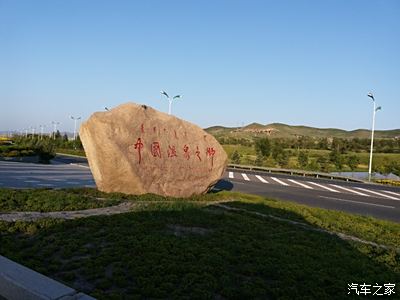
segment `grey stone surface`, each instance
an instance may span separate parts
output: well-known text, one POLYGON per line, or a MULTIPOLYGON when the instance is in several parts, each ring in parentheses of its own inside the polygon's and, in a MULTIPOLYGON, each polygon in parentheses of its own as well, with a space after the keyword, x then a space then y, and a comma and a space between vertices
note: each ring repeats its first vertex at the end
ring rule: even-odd
POLYGON ((53 299, 58 299, 67 296, 76 294, 75 290, 60 283, 43 275, 10 260, 0 255, 0 295, 10 300, 30 300, 53 299))
POLYGON ((0 255, 0 300, 4 299, 13 300, 91 300, 96 299, 85 294, 77 292, 77 291, 65 285, 43 275, 0 255))

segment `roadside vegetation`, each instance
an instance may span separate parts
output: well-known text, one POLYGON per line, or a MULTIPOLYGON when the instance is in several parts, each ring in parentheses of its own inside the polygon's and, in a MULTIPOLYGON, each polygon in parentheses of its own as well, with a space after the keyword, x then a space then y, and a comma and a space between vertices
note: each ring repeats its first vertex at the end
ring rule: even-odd
POLYGON ((103 198, 104 194, 93 189, 78 188, 74 189, 61 189, 57 190, 49 189, 23 189, 17 190, 5 188, 0 188, 0 212, 23 211, 49 212, 54 211, 58 211, 81 210, 85 209, 105 207, 118 204, 123 200, 116 194, 107 195, 107 198, 103 198))
MULTIPOLYGON (((304 139, 288 139, 261 137, 254 138, 253 140, 241 139, 226 139, 221 137, 219 140, 227 153, 231 163, 237 164, 250 165, 278 168, 298 169, 314 171, 328 172, 353 172, 368 171, 369 155, 369 146, 370 140, 366 139, 356 139, 350 140, 335 138, 331 140, 327 139, 315 139, 302 137, 304 139)), ((392 173, 400 177, 400 140, 377 140, 375 144, 377 145, 374 151, 373 171, 385 175, 392 173)))
MULTIPOLYGON (((222 145, 228 155, 230 163, 237 164, 279 168, 296 169, 325 172, 368 172, 370 139, 366 138, 339 138, 299 136, 290 138, 270 137, 264 133, 247 133, 239 138, 232 136, 224 130, 209 130, 222 145)), ((18 136, 13 138, 14 145, 6 145, 0 146, 0 156, 25 156, 42 152, 43 160, 52 158, 56 152, 81 156, 86 156, 78 135, 76 141, 68 139, 67 135, 62 136, 58 130, 53 137, 36 135, 18 136)), ((400 138, 382 138, 374 140, 374 150, 373 171, 385 175, 392 173, 400 177, 400 138)))
MULTIPOLYGON (((94 196, 114 201, 130 201, 147 204, 137 206, 134 211, 118 215, 92 217, 73 220, 44 219, 34 222, 0 222, 0 254, 23 264, 77 289, 100 299, 151 298, 196 299, 305 299, 342 299, 348 296, 348 283, 384 284, 400 282, 400 225, 367 217, 316 208, 249 195, 229 192, 211 193, 186 199, 169 198, 151 195, 135 196, 101 193, 94 189, 61 190, 57 197, 81 197, 83 203, 94 196), (378 246, 346 239, 319 231, 321 229, 349 235, 382 245, 378 246)), ((37 209, 42 210, 52 201, 38 201, 37 209)), ((42 190, 41 198, 53 197, 52 192, 42 190)), ((22 190, 12 190, 14 197, 18 194, 28 197, 22 190)))
POLYGON ((5 157, 9 158, 14 157, 38 156, 39 162, 48 163, 51 159, 55 157, 56 153, 59 152, 76 155, 83 156, 85 155, 79 136, 78 136, 76 140, 69 140, 66 134, 62 136, 58 130, 53 136, 34 134, 21 135, 15 136, 0 143, 0 157, 5 157))

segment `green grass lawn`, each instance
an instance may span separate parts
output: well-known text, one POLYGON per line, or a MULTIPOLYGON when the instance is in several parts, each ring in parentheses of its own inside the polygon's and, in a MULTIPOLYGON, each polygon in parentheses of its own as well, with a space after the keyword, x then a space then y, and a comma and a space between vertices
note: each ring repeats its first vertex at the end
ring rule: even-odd
MULTIPOLYGON (((400 224, 290 203, 237 193, 222 192, 184 199, 167 198, 152 195, 134 196, 101 193, 102 198, 146 203, 129 213, 64 221, 51 219, 44 219, 34 222, 0 222, 0 254, 23 264, 100 299, 141 299, 145 298, 194 299, 342 299, 348 296, 348 283, 382 284, 387 283, 400 283, 400 224), (310 229, 323 229, 355 236, 364 240, 386 245, 387 249, 357 242, 342 240, 336 236, 310 229), (246 211, 230 211, 217 206, 214 201, 234 200, 223 204, 233 208, 240 208, 246 211), (288 222, 264 216, 269 215, 307 224, 305 228, 288 222)), ((89 197, 101 195, 94 189, 75 189, 64 193, 89 197)))
POLYGON ((74 155, 81 156, 86 156, 85 151, 81 149, 69 149, 61 148, 57 148, 56 151, 57 153, 61 153, 74 155))

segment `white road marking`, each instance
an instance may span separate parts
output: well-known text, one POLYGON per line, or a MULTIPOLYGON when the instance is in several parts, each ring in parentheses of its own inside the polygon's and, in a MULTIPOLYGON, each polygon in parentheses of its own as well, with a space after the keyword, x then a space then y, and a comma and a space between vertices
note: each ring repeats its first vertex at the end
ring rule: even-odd
POLYGON ((365 196, 369 197, 369 195, 356 191, 337 185, 333 184, 330 184, 330 185, 340 189, 342 189, 350 192, 353 193, 363 196, 365 196))
POLYGON ((363 188, 357 187, 355 187, 359 190, 360 190, 374 194, 384 197, 389 199, 396 200, 400 201, 400 199, 398 198, 394 198, 396 197, 386 195, 372 190, 368 190, 363 188))
POLYGON ((281 184, 281 185, 288 186, 290 186, 288 184, 274 177, 270 177, 271 179, 281 184))
POLYGON ((26 180, 23 182, 30 183, 38 183, 41 181, 33 180, 26 180))
POLYGON ((371 203, 362 202, 350 200, 337 198, 333 197, 319 196, 320 198, 331 199, 333 200, 347 202, 360 204, 365 205, 376 206, 381 207, 394 209, 396 207, 384 205, 371 203))
POLYGON ((329 191, 338 193, 339 191, 333 189, 322 185, 318 184, 314 182, 308 181, 308 183, 316 186, 320 187, 329 191))
POLYGON ((255 175, 256 178, 260 180, 260 181, 264 183, 268 183, 269 182, 262 177, 258 175, 255 175))
POLYGON ((234 176, 233 172, 229 172, 229 178, 233 179, 234 177, 234 176))
POLYGON ((313 189, 313 188, 309 186, 294 180, 290 179, 287 180, 293 183, 297 184, 305 188, 309 189, 313 189))
POLYGON ((39 184, 41 183, 37 184, 39 186, 55 186, 52 184, 39 184))
POLYGON ((77 166, 89 169, 91 168, 88 166, 83 165, 75 163, 70 163, 70 165, 77 166))
POLYGON ((244 173, 241 174, 244 179, 244 180, 249 181, 250 181, 249 177, 244 173))
POLYGON ((398 196, 400 196, 400 194, 398 193, 397 193, 390 191, 385 190, 381 190, 379 191, 391 194, 398 196))
POLYGON ((68 180, 67 184, 79 184, 79 182, 69 181, 68 180))

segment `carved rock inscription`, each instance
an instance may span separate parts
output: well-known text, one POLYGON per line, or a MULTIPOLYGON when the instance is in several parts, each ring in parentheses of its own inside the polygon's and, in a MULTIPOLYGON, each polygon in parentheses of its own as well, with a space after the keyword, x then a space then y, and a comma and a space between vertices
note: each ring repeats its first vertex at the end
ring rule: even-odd
POLYGON ((227 165, 227 155, 216 139, 197 126, 181 119, 158 111, 148 106, 131 103, 127 103, 105 112, 96 112, 85 122, 81 125, 80 135, 94 179, 99 190, 106 192, 120 192, 130 194, 139 194, 152 193, 167 196, 186 197, 207 192, 221 177, 227 165))

